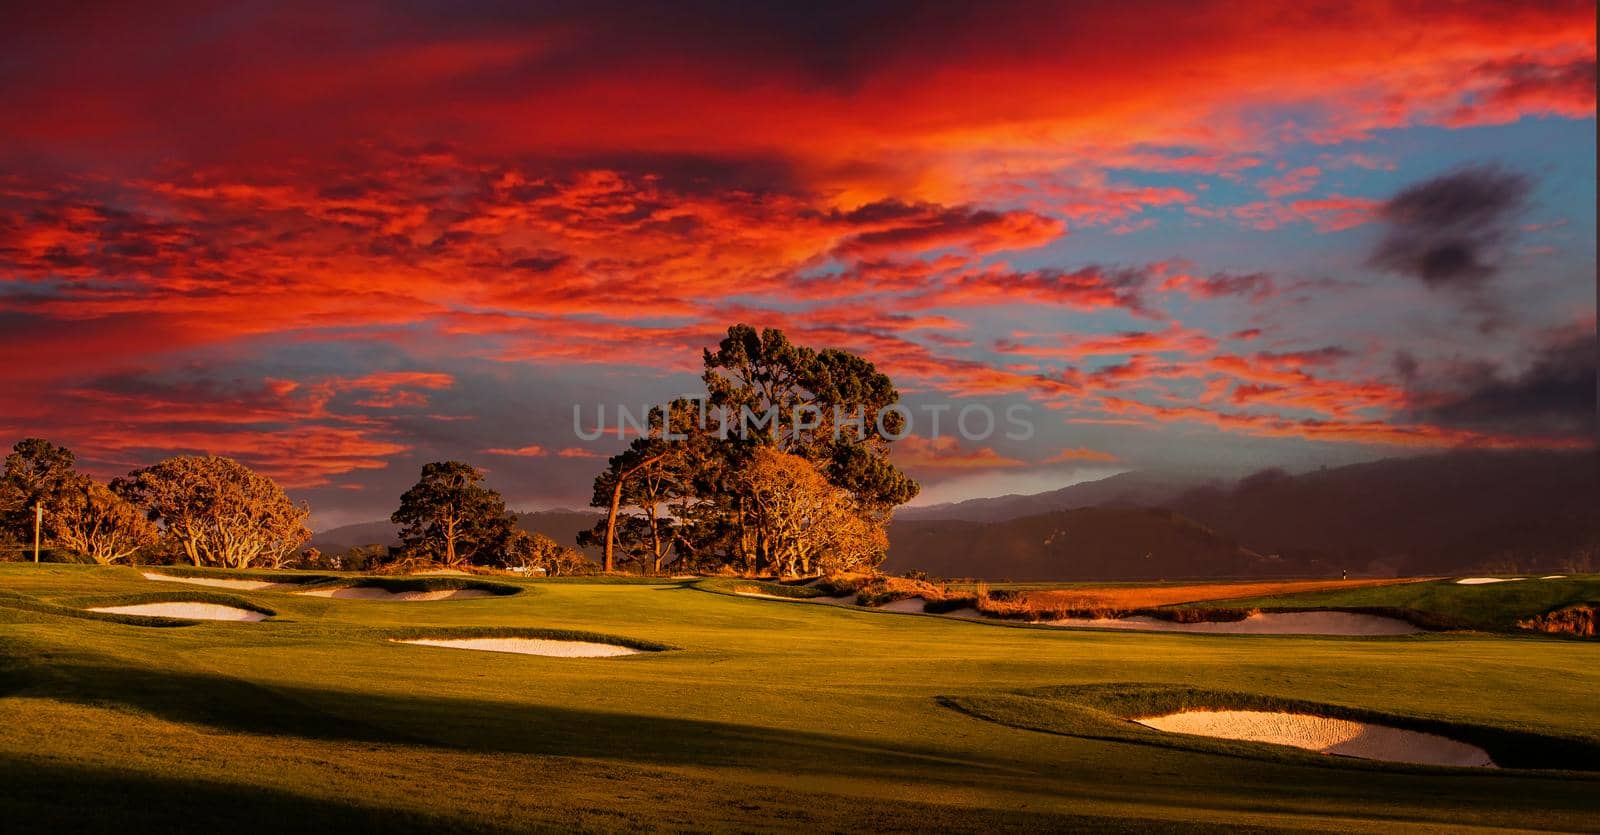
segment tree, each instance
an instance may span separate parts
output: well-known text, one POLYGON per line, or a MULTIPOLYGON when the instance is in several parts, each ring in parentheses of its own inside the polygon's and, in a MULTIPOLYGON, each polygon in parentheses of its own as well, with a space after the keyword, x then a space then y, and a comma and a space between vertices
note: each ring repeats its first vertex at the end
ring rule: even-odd
POLYGON ((277 565, 311 536, 304 523, 310 511, 304 504, 294 504, 275 482, 232 459, 215 456, 178 456, 139 470, 113 482, 111 489, 145 511, 148 519, 161 524, 166 538, 196 566, 209 565, 242 568, 258 564, 277 565))
POLYGON ((141 548, 154 544, 159 539, 159 531, 138 508, 100 483, 81 476, 60 492, 55 508, 48 518, 48 527, 53 538, 63 547, 106 566, 129 558, 141 548))
POLYGON ((837 571, 874 569, 886 555, 887 539, 883 526, 862 509, 848 491, 832 485, 807 459, 765 447, 757 449, 739 475, 741 488, 750 501, 749 527, 757 533, 758 550, 767 569, 780 576, 808 575, 814 570, 837 571))
POLYGON ((644 517, 634 514, 621 514, 614 517, 603 517, 597 521, 593 528, 579 533, 576 542, 581 547, 604 547, 608 536, 613 545, 608 554, 614 570, 619 563, 633 565, 637 571, 643 574, 651 563, 651 526, 644 517))
POLYGON ((903 430, 904 414, 891 408, 900 398, 890 379, 864 358, 836 349, 817 351, 791 343, 780 329, 760 331, 742 324, 731 327, 715 352, 704 352, 704 378, 711 405, 721 408, 732 425, 728 427, 737 443, 773 446, 785 452, 801 455, 816 464, 833 484, 852 492, 862 505, 882 515, 917 496, 920 487, 889 461, 889 443, 903 430))
POLYGON ((0 522, 11 537, 20 541, 33 540, 40 509, 52 514, 63 494, 78 476, 74 471, 75 457, 71 451, 39 438, 27 438, 18 442, 5 460, 4 478, 0 490, 0 522))
POLYGON ((559 544, 546 535, 514 528, 504 545, 503 558, 506 567, 528 570, 542 569, 546 576, 567 576, 589 574, 593 572, 595 565, 576 550, 559 544))
POLYGON ((606 570, 614 570, 620 545, 623 559, 660 572, 668 562, 703 569, 735 564, 747 573, 810 571, 829 564, 870 565, 882 558, 881 536, 894 508, 916 496, 919 486, 889 461, 889 443, 903 431, 904 413, 892 408, 899 396, 891 381, 864 358, 839 350, 817 350, 794 344, 778 329, 761 330, 743 324, 731 327, 715 351, 704 351, 706 397, 681 399, 652 411, 647 436, 635 439, 596 477, 592 504, 608 511, 599 525, 582 535, 579 545, 603 547, 606 570), (787 507, 780 480, 764 478, 779 470, 809 486, 804 510, 787 507), (794 523, 796 514, 807 519, 829 519, 828 524, 794 523), (797 539, 792 530, 808 531, 797 539))
POLYGON ((429 462, 423 468, 418 482, 402 496, 400 506, 391 517, 392 522, 401 526, 400 536, 404 550, 413 556, 424 556, 452 566, 467 562, 486 564, 493 562, 514 523, 508 516, 503 498, 497 492, 482 485, 484 475, 478 470, 462 461, 429 462))

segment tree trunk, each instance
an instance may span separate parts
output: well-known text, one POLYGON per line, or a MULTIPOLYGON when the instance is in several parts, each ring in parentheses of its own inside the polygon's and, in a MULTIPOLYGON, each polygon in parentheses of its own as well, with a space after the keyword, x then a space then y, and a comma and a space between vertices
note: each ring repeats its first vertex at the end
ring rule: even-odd
POLYGON ((660 574, 662 563, 662 546, 658 526, 656 510, 653 505, 646 510, 651 532, 653 555, 653 566, 652 570, 654 574, 660 574))
POLYGON ((603 569, 605 573, 610 574, 615 570, 614 559, 615 531, 617 515, 619 510, 624 479, 619 477, 613 491, 607 518, 607 530, 604 551, 604 560, 603 569))
POLYGON ((618 475, 613 491, 607 518, 607 531, 604 552, 604 561, 603 570, 607 573, 614 572, 614 552, 616 520, 619 509, 623 487, 629 477, 666 456, 663 455, 652 456, 618 475))

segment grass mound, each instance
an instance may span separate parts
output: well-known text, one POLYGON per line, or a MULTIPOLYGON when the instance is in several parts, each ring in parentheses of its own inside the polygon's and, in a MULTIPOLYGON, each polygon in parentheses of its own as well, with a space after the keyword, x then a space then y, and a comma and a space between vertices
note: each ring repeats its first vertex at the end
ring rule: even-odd
MULTIPOLYGON (((1256 694, 1159 684, 1117 683, 1050 687, 991 695, 938 697, 939 704, 974 717, 1011 727, 1090 739, 1165 746, 1259 758, 1282 759, 1318 756, 1213 738, 1151 733, 1130 720, 1198 710, 1237 710, 1300 713, 1375 724, 1442 736, 1481 747, 1503 768, 1600 771, 1600 741, 1533 733, 1506 727, 1463 723, 1435 717, 1406 716, 1349 706, 1256 694)), ((1338 759, 1340 765, 1360 763, 1369 767, 1397 767, 1393 764, 1338 759)))
POLYGON ((284 570, 245 570, 202 568, 183 566, 135 566, 138 570, 175 577, 201 579, 226 580, 242 580, 301 585, 313 585, 340 581, 337 576, 325 574, 296 572, 284 570))
POLYGON ((730 594, 751 594, 794 599, 812 599, 827 596, 824 592, 813 586, 793 585, 752 579, 736 578, 714 578, 695 583, 698 588, 730 594))
POLYGON ((253 611, 268 617, 277 615, 275 611, 232 595, 202 592, 148 593, 75 598, 58 603, 45 601, 13 592, 0 590, 0 608, 49 616, 102 621, 134 626, 163 628, 199 625, 200 621, 188 618, 135 615, 86 611, 91 608, 168 603, 206 603, 253 611))
POLYGON ((1535 627, 1522 627, 1522 621, 1530 621, 1566 608, 1600 605, 1600 575, 1581 575, 1548 579, 1528 579, 1522 582, 1479 585, 1460 585, 1451 580, 1444 580, 1262 597, 1228 601, 1229 606, 1279 611, 1310 610, 1334 610, 1402 617, 1425 629, 1468 629, 1514 633, 1535 627))
POLYGON ((278 613, 274 610, 232 594, 200 591, 176 591, 172 592, 157 592, 78 598, 70 601, 72 605, 82 608, 98 608, 167 603, 206 603, 257 612, 267 617, 274 617, 278 613))
POLYGON ((352 579, 329 578, 335 582, 317 584, 319 589, 334 588, 366 588, 379 589, 393 594, 467 590, 483 592, 495 596, 508 596, 522 593, 524 589, 519 586, 464 577, 446 576, 429 577, 363 577, 352 579))

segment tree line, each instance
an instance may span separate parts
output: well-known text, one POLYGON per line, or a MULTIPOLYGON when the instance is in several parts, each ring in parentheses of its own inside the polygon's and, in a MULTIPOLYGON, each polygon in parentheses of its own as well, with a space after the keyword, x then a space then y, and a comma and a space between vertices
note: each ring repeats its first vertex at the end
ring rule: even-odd
POLYGON ((0 532, 15 553, 36 542, 96 563, 175 562, 232 568, 369 568, 384 562, 493 566, 565 574, 611 571, 767 574, 785 576, 875 569, 887 555, 886 527, 894 508, 915 496, 919 486, 889 462, 889 444, 901 431, 904 414, 890 409, 900 397, 888 377, 863 358, 839 350, 817 350, 794 344, 779 330, 736 325, 716 349, 703 352, 705 396, 680 398, 651 411, 647 426, 594 479, 592 503, 605 513, 575 544, 600 550, 604 562, 596 567, 577 550, 523 529, 479 469, 458 460, 427 463, 390 518, 399 530, 399 547, 372 546, 333 559, 305 546, 309 506, 292 501, 275 481, 228 457, 175 456, 103 483, 77 471, 73 452, 40 438, 23 439, 12 449, 0 481, 0 532), (763 420, 731 428, 707 417, 717 415, 760 415, 763 420))
POLYGON ((9 553, 27 555, 36 548, 106 565, 183 563, 223 568, 373 568, 396 562, 487 565, 562 574, 587 573, 594 565, 574 549, 518 527, 499 494, 482 485, 482 472, 455 461, 426 464, 417 484, 405 493, 392 519, 400 527, 401 547, 370 546, 331 556, 304 546, 312 534, 305 524, 310 507, 293 501, 272 479, 232 459, 218 456, 175 456, 103 483, 77 471, 75 454, 42 438, 27 438, 15 444, 0 477, 0 535, 9 553))

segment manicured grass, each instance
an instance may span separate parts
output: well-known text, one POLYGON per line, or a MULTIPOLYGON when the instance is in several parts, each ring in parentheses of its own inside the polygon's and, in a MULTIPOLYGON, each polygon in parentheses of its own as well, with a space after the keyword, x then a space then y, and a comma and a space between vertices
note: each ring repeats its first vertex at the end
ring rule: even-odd
POLYGON ((1600 686, 1600 643, 1535 636, 1436 634, 1388 638, 1184 635, 1019 628, 712 593, 684 581, 598 582, 504 581, 533 593, 422 603, 327 599, 274 592, 229 593, 278 611, 273 620, 155 629, 52 613, 66 601, 153 592, 135 569, 3 564, 0 587, 46 610, 0 606, 0 812, 15 831, 225 832, 610 830, 649 827, 688 830, 914 831, 1288 829, 1464 831, 1475 827, 1587 829, 1600 813, 1600 779, 1594 772, 1436 769, 1338 761, 1250 746, 1181 746, 1113 734, 1037 729, 951 708, 950 699, 1031 700, 1034 709, 1094 711, 1102 731, 1116 711, 1086 695, 1146 686, 1308 702, 1394 717, 1564 739, 1580 747, 1600 744, 1593 699, 1600 686), (387 641, 390 636, 455 630, 552 630, 671 645, 673 651, 618 660, 425 651, 387 641))
POLYGON ((1547 580, 1535 578, 1481 585, 1461 585, 1450 579, 1398 585, 1377 586, 1228 600, 1229 607, 1270 609, 1319 608, 1408 610, 1430 616, 1444 625, 1496 631, 1519 631, 1517 621, 1581 603, 1600 603, 1600 575, 1580 575, 1547 580))

